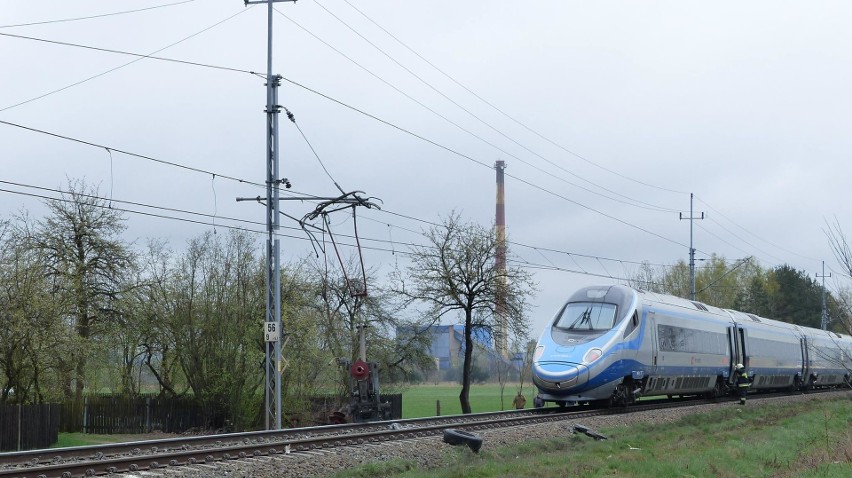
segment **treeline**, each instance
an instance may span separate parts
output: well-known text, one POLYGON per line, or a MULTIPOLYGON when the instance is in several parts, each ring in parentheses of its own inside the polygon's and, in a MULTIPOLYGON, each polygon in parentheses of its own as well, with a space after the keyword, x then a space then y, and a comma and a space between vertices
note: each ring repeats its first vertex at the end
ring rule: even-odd
MULTIPOLYGON (((263 328, 266 303, 266 263, 258 236, 239 230, 205 232, 174 249, 164 241, 151 240, 142 247, 124 241, 125 216, 82 182, 71 180, 62 197, 45 201, 47 215, 34 219, 24 212, 0 222, 0 404, 80 401, 86 393, 109 393, 132 397, 152 392, 163 398, 183 397, 194 401, 203 411, 207 428, 249 429, 263 423, 263 399, 265 383, 263 328)), ((529 299, 535 288, 529 273, 517 266, 497 269, 495 257, 511 253, 490 228, 464 222, 454 213, 424 233, 426 246, 412 246, 408 256, 411 264, 380 281, 371 270, 365 271, 367 295, 352 292, 352 283, 343 273, 315 256, 281 266, 282 321, 286 342, 281 380, 283 421, 311 422, 297 410, 309 410, 310 398, 331 393, 346 395, 348 371, 338 364, 357 359, 360 325, 366 325, 369 360, 380 364, 383 394, 396 392, 390 385, 430 376, 436 365, 428 353, 431 323, 454 321, 465 325, 461 409, 470 410, 468 391, 474 367, 472 331, 484 331, 494 338, 507 329, 509 351, 523 351, 529 339, 529 299)), ((729 262, 714 256, 698 268, 696 279, 697 299, 712 305, 740 310, 811 327, 820 327, 821 287, 808 275, 785 266, 764 270, 752 260, 729 262)), ((689 269, 682 261, 670 269, 655 269, 646 263, 630 282, 640 288, 689 297, 689 269)), ((827 297, 831 327, 849 333, 849 294, 827 297)), ((832 245, 841 251, 849 250, 838 226, 832 245)), ((360 260, 352 256, 345 268, 358 271, 360 260)), ((852 251, 847 262, 852 275, 852 251)))
MULTIPOLYGON (((722 308, 733 309, 772 319, 814 328, 821 328, 823 292, 822 284, 806 273, 786 265, 764 269, 751 257, 731 262, 722 257, 713 255, 695 268, 695 300, 722 308)), ((671 268, 655 267, 644 263, 631 280, 631 285, 649 291, 669 294, 687 298, 690 296, 690 274, 688 264, 681 260, 671 268)), ((849 299, 852 294, 841 289, 839 296, 826 291, 826 306, 830 330, 850 334, 849 299)))
MULTIPOLYGON (((40 403, 79 400, 84 394, 107 391, 132 397, 152 390, 164 397, 190 397, 203 407, 209 428, 220 428, 226 423, 235 429, 248 429, 262 422, 264 376, 265 260, 255 234, 234 230, 202 233, 176 252, 162 241, 152 241, 140 250, 122 240, 126 218, 80 181, 70 181, 69 190, 61 199, 45 201, 49 212, 45 218, 31 218, 26 212, 0 222, 0 403, 40 403)), ((358 350, 357 325, 367 323, 370 359, 381 364, 383 381, 402 381, 433 363, 426 355, 425 336, 412 335, 403 342, 393 338, 397 326, 406 325, 418 331, 423 324, 400 319, 391 295, 372 286, 367 297, 352 297, 344 278, 318 260, 306 260, 281 267, 282 322, 287 339, 285 354, 289 361, 281 376, 284 413, 307 410, 309 397, 343 390, 347 372, 339 367, 337 358, 353 360, 358 350)))

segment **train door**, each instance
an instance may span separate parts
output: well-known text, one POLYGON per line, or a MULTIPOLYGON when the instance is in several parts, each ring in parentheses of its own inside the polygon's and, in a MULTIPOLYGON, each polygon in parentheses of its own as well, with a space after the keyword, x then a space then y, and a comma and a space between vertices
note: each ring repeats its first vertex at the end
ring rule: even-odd
POLYGON ((810 360, 809 355, 808 345, 808 341, 806 337, 802 337, 800 340, 801 355, 802 359, 801 370, 801 380, 804 381, 809 377, 810 360))
POLYGON ((729 352, 730 360, 728 374, 730 384, 733 383, 735 365, 738 361, 740 355, 739 344, 736 338, 736 326, 729 326, 727 329, 729 352))
POLYGON ((656 374, 658 355, 658 347, 657 330, 655 316, 655 311, 652 309, 647 312, 647 323, 645 324, 647 328, 647 335, 650 342, 651 357, 649 374, 653 376, 656 374))
POLYGON ((742 328, 743 327, 737 326, 738 333, 737 335, 740 346, 741 355, 739 363, 743 364, 746 369, 749 370, 749 358, 748 351, 746 346, 747 342, 747 331, 742 328))
POLYGON ((748 368, 748 357, 746 347, 746 331, 740 326, 735 324, 735 325, 728 327, 728 333, 731 361, 729 375, 733 383, 733 381, 735 366, 739 363, 748 368))

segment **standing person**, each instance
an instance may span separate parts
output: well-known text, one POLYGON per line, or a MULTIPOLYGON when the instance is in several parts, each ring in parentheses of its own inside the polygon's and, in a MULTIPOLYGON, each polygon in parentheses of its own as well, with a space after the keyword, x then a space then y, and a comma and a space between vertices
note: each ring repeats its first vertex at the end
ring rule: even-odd
POLYGON ((746 399, 747 391, 750 385, 751 381, 746 371, 745 367, 741 364, 736 364, 736 383, 738 390, 740 398, 740 405, 746 405, 746 399))
POLYGON ((517 409, 523 409, 525 406, 526 400, 524 396, 522 394, 520 390, 513 401, 513 406, 517 409))

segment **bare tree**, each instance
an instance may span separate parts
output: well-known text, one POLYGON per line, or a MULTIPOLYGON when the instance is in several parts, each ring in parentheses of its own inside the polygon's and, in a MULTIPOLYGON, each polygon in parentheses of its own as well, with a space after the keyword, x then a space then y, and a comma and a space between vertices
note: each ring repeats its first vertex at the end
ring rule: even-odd
POLYGON ((653 292, 664 293, 663 286, 663 282, 666 276, 665 270, 655 269, 649 261, 643 261, 636 272, 630 277, 628 277, 628 284, 632 287, 653 292))
MULTIPOLYGON (((832 250, 836 259, 844 269, 847 276, 852 276, 852 249, 840 225, 839 221, 836 217, 833 224, 826 222, 827 227, 824 231, 828 239, 832 250)), ((841 289, 839 294, 835 297, 842 312, 838 316, 832 318, 836 326, 845 333, 852 335, 852 293, 847 289, 841 289)))
MULTIPOLYGON (((426 352, 428 335, 418 323, 404 317, 399 304, 394 302, 393 294, 378 287, 374 272, 368 269, 364 275, 366 282, 355 289, 364 290, 364 294, 354 293, 350 278, 339 268, 316 260, 312 265, 311 283, 316 287, 314 305, 320 318, 319 325, 324 342, 323 347, 338 358, 347 358, 351 363, 357 359, 359 348, 359 326, 366 325, 368 359, 380 364, 382 370, 382 380, 404 379, 412 375, 415 368, 424 369, 433 365, 426 352)), ((351 257, 344 263, 347 270, 356 270, 357 258, 351 257)), ((340 370, 340 385, 348 384, 349 370, 340 370)))
POLYGON ((852 275, 852 249, 840 225, 839 221, 836 217, 833 224, 826 221, 827 229, 824 230, 835 257, 848 275, 852 275))
MULTIPOLYGON (((120 212, 109 207, 98 195, 97 188, 90 188, 82 181, 69 180, 68 192, 63 192, 61 198, 46 201, 50 215, 32 228, 25 222, 20 232, 29 247, 38 253, 47 277, 51 280, 58 299, 62 300, 66 315, 72 322, 75 334, 84 343, 102 331, 98 328, 117 317, 116 301, 125 288, 125 272, 135 259, 129 248, 119 237, 125 228, 124 219, 120 212)), ((82 348, 66 361, 73 365, 73 373, 65 383, 66 395, 81 398, 85 383, 87 355, 82 348)))
POLYGON ((68 351, 73 349, 66 325, 60 320, 61 315, 49 293, 48 281, 45 277, 37 254, 25 246, 8 227, 8 222, 0 220, 0 324, 0 403, 13 402, 40 402, 58 399, 61 394, 56 373, 57 357, 63 357, 68 351))
POLYGON ((410 301, 426 304, 427 308, 426 316, 435 324, 446 316, 458 317, 464 325, 464 355, 462 387, 459 397, 463 413, 471 413, 469 397, 474 345, 474 333, 478 330, 493 332, 498 325, 497 308, 498 297, 501 293, 505 298, 502 312, 508 330, 516 335, 523 335, 528 328, 528 321, 525 314, 528 307, 528 300, 535 288, 529 272, 517 267, 507 267, 504 272, 498 268, 495 261, 499 242, 494 232, 474 224, 463 224, 456 213, 452 213, 442 224, 435 226, 425 233, 429 245, 413 247, 411 253, 412 264, 407 268, 410 283, 406 283, 400 275, 396 276, 396 290, 410 301))

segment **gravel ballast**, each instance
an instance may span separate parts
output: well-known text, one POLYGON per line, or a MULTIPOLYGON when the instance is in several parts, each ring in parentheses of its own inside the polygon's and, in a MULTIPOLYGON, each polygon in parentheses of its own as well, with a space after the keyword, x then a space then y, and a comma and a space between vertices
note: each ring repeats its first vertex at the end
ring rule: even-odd
MULTIPOLYGON (((442 436, 436 436, 381 443, 352 448, 348 447, 238 460, 207 465, 197 465, 173 468, 153 472, 126 474, 122 476, 207 477, 250 477, 254 478, 311 477, 324 477, 356 466, 393 460, 408 460, 416 463, 419 468, 437 468, 446 464, 456 454, 448 453, 450 446, 442 442, 442 436)), ((575 426, 581 424, 591 430, 610 429, 651 421, 660 424, 676 421, 685 416, 723 408, 742 409, 738 402, 726 402, 717 404, 682 407, 678 408, 587 418, 578 421, 565 420, 518 427, 481 430, 476 432, 483 440, 483 450, 507 447, 529 440, 566 437, 572 434, 575 426)), ((759 400, 750 400, 746 407, 764 404, 782 404, 839 397, 837 393, 795 395, 759 400)), ((844 397, 852 399, 852 392, 845 392, 844 397)))

